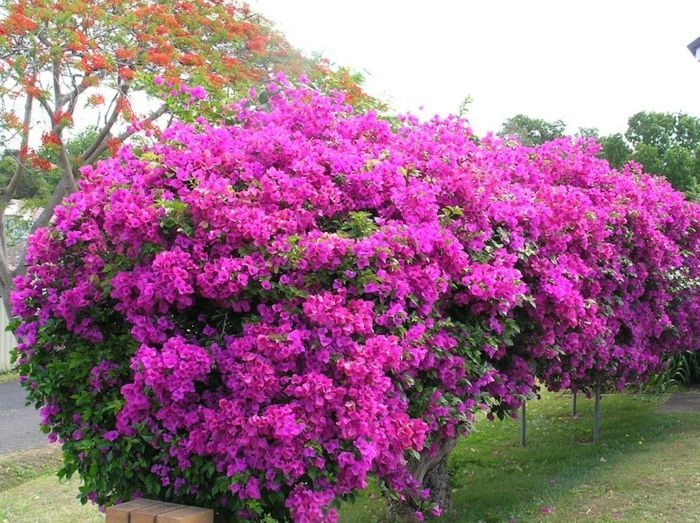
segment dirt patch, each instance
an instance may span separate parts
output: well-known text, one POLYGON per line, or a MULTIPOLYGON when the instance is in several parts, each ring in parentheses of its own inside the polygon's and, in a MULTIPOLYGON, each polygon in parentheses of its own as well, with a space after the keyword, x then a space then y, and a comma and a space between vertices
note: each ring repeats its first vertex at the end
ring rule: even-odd
POLYGON ((664 404, 659 406, 658 411, 664 413, 691 412, 696 412, 700 414, 700 390, 694 390, 696 391, 673 394, 664 404))

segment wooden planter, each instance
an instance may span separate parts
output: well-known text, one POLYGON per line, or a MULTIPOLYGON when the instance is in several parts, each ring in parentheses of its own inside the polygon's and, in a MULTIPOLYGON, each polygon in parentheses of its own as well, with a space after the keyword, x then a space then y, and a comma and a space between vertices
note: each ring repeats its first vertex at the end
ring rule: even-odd
POLYGON ((139 499, 106 508, 106 523, 214 523, 214 510, 144 499, 139 499))

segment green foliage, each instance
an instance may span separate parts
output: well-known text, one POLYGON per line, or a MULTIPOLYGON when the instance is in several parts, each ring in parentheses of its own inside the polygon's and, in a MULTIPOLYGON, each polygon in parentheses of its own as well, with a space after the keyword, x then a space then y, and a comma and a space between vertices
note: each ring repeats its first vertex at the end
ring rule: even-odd
POLYGON ((603 157, 606 158, 610 165, 615 168, 621 168, 624 164, 628 162, 632 153, 632 149, 627 143, 623 135, 619 133, 616 133, 599 139, 602 147, 603 157))
MULTIPOLYGON (((50 187, 44 172, 29 165, 25 172, 25 175, 16 192, 15 197, 20 199, 35 198, 48 198, 50 191, 50 187)), ((5 149, 0 155, 0 187, 3 188, 7 187, 16 169, 16 165, 17 151, 5 149)))
POLYGON ((680 146, 672 146, 662 155, 662 165, 659 172, 667 178, 675 188, 686 192, 693 184, 699 173, 695 172, 695 164, 694 151, 680 146))
MULTIPOLYGON (((36 167, 29 162, 25 165, 25 174, 15 194, 15 198, 25 200, 26 206, 35 208, 42 207, 49 198, 54 187, 60 178, 60 172, 56 165, 58 161, 58 150, 54 147, 44 147, 37 152, 37 156, 50 164, 51 168, 46 170, 36 167)), ((66 150, 73 165, 79 168, 80 164, 79 159, 82 155, 95 140, 97 132, 94 128, 87 128, 66 141, 66 150)), ((7 187, 16 169, 17 163, 17 150, 5 149, 0 155, 0 188, 7 187)))
POLYGON ((700 177, 700 118, 681 113, 639 112, 629 118, 627 130, 624 135, 618 133, 601 138, 602 154, 614 168, 619 168, 631 160, 640 164, 648 172, 666 177, 675 188, 684 192, 692 199, 696 199, 700 192, 697 187, 700 177))
POLYGON ((458 109, 457 115, 461 118, 465 118, 469 112, 472 104, 474 100, 471 95, 467 95, 460 103, 458 109))
MULTIPOLYGON (((50 343, 57 347, 70 343, 71 350, 42 351, 36 358, 20 360, 18 368, 22 375, 32 375, 28 401, 38 408, 44 407, 44 399, 49 396, 62 405, 61 411, 54 415, 51 423, 61 423, 68 433, 82 432, 80 439, 67 438, 63 444, 64 463, 59 472, 59 477, 71 478, 78 471, 85 484, 80 491, 81 502, 85 503, 90 492, 104 488, 104 469, 118 470, 123 482, 113 487, 126 493, 132 478, 136 475, 153 477, 148 474, 154 456, 152 447, 146 444, 143 437, 121 438, 118 442, 110 443, 91 430, 85 430, 89 426, 114 426, 116 413, 122 408, 124 400, 117 387, 96 390, 91 384, 91 370, 100 363, 114 362, 114 367, 109 371, 113 379, 121 383, 131 372, 125 360, 117 355, 135 352, 136 344, 129 335, 128 329, 112 329, 102 342, 96 343, 75 340, 69 341, 62 320, 48 320, 38 331, 38 343, 50 343), (101 401, 95 402, 95 395, 101 396, 101 401), (79 417, 72 416, 76 412, 81 412, 79 417)), ((115 318, 107 313, 94 311, 102 324, 116 325, 115 318)), ((161 487, 159 483, 151 485, 146 481, 149 488, 148 496, 159 497, 161 487)), ((41 429, 48 433, 52 425, 43 425, 41 429)))
POLYGON ((647 171, 665 176, 675 188, 687 192, 693 192, 700 176, 700 158, 698 152, 700 145, 700 119, 683 113, 665 113, 641 112, 632 116, 628 122, 628 129, 625 136, 634 149, 630 158, 644 166, 647 171))
POLYGON ((655 147, 662 156, 672 147, 680 147, 686 149, 695 149, 700 142, 700 119, 683 113, 662 113, 641 111, 628 119, 628 128, 624 136, 636 149, 641 143, 655 147))
POLYGON ((504 122, 498 135, 503 137, 514 136, 518 138, 523 145, 530 146, 539 145, 548 141, 565 136, 566 124, 560 120, 553 122, 549 122, 545 120, 531 117, 522 114, 518 114, 504 122))
POLYGON ((598 140, 600 136, 598 129, 593 127, 579 127, 578 132, 577 130, 576 136, 582 138, 592 138, 598 140))
POLYGON ((637 145, 630 158, 632 160, 644 166, 645 170, 652 173, 659 174, 662 169, 662 162, 660 157, 658 148, 650 144, 642 143, 637 145))
POLYGON ((700 355, 694 351, 688 351, 683 353, 674 355, 669 359, 667 369, 662 373, 654 376, 640 389, 648 392, 663 393, 676 386, 681 385, 691 385, 700 383, 700 355))
MULTIPOLYGON (((587 127, 579 127, 576 136, 580 138, 593 138, 599 141, 602 149, 601 154, 614 168, 620 168, 630 161, 634 161, 642 165, 646 172, 666 177, 675 188, 686 193, 690 199, 700 200, 700 118, 681 113, 639 112, 629 118, 626 134, 617 133, 600 137, 597 128, 587 127)), ((503 137, 515 136, 526 146, 536 146, 556 138, 563 137, 567 126, 560 120, 552 122, 519 114, 504 122, 498 135, 503 137)))

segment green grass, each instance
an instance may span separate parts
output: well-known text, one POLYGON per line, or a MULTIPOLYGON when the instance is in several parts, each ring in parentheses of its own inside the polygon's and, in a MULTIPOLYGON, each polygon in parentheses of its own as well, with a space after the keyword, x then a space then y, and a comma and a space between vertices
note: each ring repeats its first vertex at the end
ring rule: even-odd
POLYGON ((96 507, 89 505, 83 506, 74 498, 78 488, 77 480, 60 482, 53 476, 44 476, 14 488, 0 493, 0 523, 104 523, 105 519, 104 515, 99 513, 96 507))
POLYGON ((0 372, 0 383, 4 383, 13 381, 17 381, 19 379, 19 375, 20 374, 15 371, 9 371, 5 372, 0 372))
POLYGON ((29 481, 38 477, 54 473, 59 467, 61 463, 61 451, 59 445, 48 445, 44 447, 17 452, 6 456, 0 456, 0 493, 29 481))
POLYGON ((100 515, 95 507, 82 507, 75 498, 79 482, 59 482, 54 475, 61 462, 61 450, 56 444, 40 448, 27 450, 0 457, 0 523, 81 523, 104 522, 104 516, 100 515))
MULTIPOLYGON (((480 420, 469 437, 462 439, 449 461, 453 484, 454 513, 442 520, 455 523, 490 522, 646 522, 666 521, 682 523, 700 520, 700 413, 678 414, 658 414, 656 409, 666 396, 604 395, 602 402, 602 438, 600 444, 591 444, 592 401, 579 399, 579 418, 570 417, 570 397, 545 393, 542 400, 528 403, 528 448, 519 448, 519 421, 492 422, 480 420)), ((61 482, 50 476, 43 476, 0 493, 0 523, 57 523, 103 521, 93 507, 82 507, 75 498, 77 483, 61 482)), ((343 507, 340 520, 347 523, 365 523, 382 521, 386 509, 377 491, 371 490, 354 503, 343 507)), ((6 472, 0 467, 0 486, 6 472)))
MULTIPOLYGON (((657 414, 655 409, 667 396, 604 395, 602 402, 602 435, 600 444, 592 444, 592 401, 579 399, 579 417, 573 420, 570 413, 570 396, 546 394, 542 400, 528 403, 528 447, 519 448, 519 421, 489 422, 479 421, 470 436, 462 439, 450 458, 450 470, 453 486, 454 513, 442 520, 453 522, 536 522, 666 521, 681 522, 700 521, 700 424, 700 413, 676 414, 657 414)), ((380 496, 370 492, 352 506, 346 506, 342 513, 343 521, 363 523, 382 520, 385 509, 380 496)))

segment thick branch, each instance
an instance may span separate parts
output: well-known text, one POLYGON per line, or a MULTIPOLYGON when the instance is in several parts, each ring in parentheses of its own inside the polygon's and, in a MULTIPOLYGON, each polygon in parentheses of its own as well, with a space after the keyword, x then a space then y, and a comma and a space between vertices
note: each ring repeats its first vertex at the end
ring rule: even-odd
POLYGON ((421 459, 411 467, 413 476, 418 482, 422 484, 428 471, 438 463, 445 457, 449 455, 456 445, 458 439, 454 438, 443 440, 438 447, 434 455, 425 452, 421 455, 421 459))
POLYGON ((57 112, 60 108, 59 102, 62 97, 60 85, 60 61, 54 57, 52 71, 53 80, 54 99, 56 110, 57 112))
MULTIPOLYGON (((12 275, 10 271, 9 265, 4 255, 3 258, 0 262, 0 280, 2 283, 2 287, 6 288, 11 288, 12 284, 12 275)), ((6 300, 5 302, 6 306, 9 302, 6 298, 9 298, 3 295, 3 299, 6 300)), ((4 215, 1 220, 3 228, 4 226, 4 215)), ((9 315, 9 307, 7 311, 9 315)))
POLYGON ((62 143, 59 153, 58 164, 62 171, 62 178, 65 182, 66 188, 68 189, 69 193, 76 192, 78 189, 77 183, 73 171, 65 146, 64 147, 62 143))
MULTIPOLYGON (((62 176, 54 189, 51 197, 32 226, 29 232, 30 235, 40 228, 48 225, 53 215, 54 210, 60 203, 66 195, 71 193, 77 190, 77 185, 66 150, 62 147, 60 152, 59 161, 59 165, 63 171, 62 176)), ((98 145, 90 155, 82 160, 82 165, 88 165, 94 162, 107 148, 106 141, 108 134, 100 142, 96 141, 98 145)), ((154 121, 167 112, 167 107, 165 104, 150 114, 144 121, 148 122, 154 121)), ((23 274, 26 269, 26 247, 18 265, 12 274, 15 275, 23 274)), ((135 133, 136 129, 128 129, 115 138, 121 142, 127 139, 135 133)), ((0 267, 0 278, 2 278, 1 269, 0 267)))

